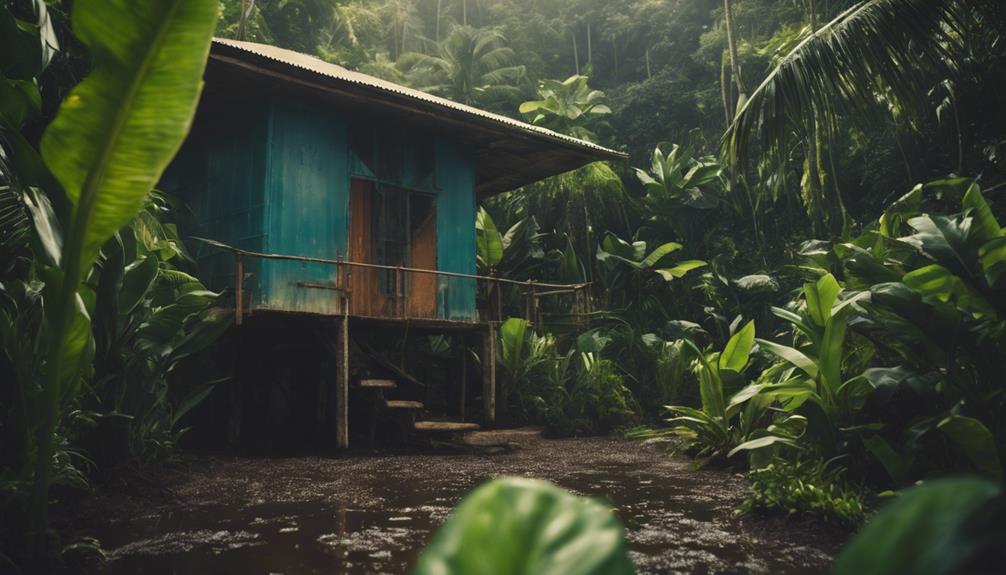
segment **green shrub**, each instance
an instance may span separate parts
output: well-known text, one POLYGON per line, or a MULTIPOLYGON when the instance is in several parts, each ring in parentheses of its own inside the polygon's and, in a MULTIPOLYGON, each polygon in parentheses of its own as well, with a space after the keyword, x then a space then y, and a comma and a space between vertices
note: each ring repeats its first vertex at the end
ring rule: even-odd
POLYGON ((748 475, 751 482, 751 492, 741 505, 742 513, 782 513, 788 516, 807 516, 849 527, 859 526, 866 516, 865 490, 843 479, 844 469, 839 467, 829 468, 828 463, 821 460, 805 460, 789 461, 778 459, 767 466, 751 470, 748 475))

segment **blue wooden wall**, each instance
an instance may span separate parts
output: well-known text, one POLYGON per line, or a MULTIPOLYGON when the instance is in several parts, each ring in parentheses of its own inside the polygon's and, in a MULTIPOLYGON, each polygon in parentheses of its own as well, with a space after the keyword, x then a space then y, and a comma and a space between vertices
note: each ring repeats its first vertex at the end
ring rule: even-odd
MULTIPOLYGON (((268 172, 266 177, 265 240, 266 252, 333 259, 346 255, 348 220, 349 181, 346 124, 342 116, 322 107, 284 99, 275 99, 270 103, 267 142, 268 172)), ((262 262, 261 308, 330 314, 339 313, 337 293, 328 289, 302 287, 299 283, 336 286, 337 266, 318 263, 273 261, 262 262)))
MULTIPOLYGON (((210 238, 249 251, 265 250, 264 215, 267 164, 266 143, 267 135, 267 109, 264 101, 247 101, 223 107, 201 108, 195 122, 195 128, 179 155, 166 172, 160 184, 160 188, 182 199, 195 216, 194 221, 187 221, 183 212, 183 235, 210 238)), ((200 279, 211 289, 221 291, 234 287, 234 258, 232 254, 200 244, 194 244, 193 254, 198 263, 200 279)), ((256 259, 245 262, 246 280, 245 285, 251 297, 257 299, 261 292, 259 285, 259 263, 256 259)))
MULTIPOLYGON (((172 188, 193 208, 199 224, 182 233, 209 238, 252 251, 335 259, 347 256, 350 181, 352 168, 347 117, 331 106, 304 100, 273 97, 236 105, 230 104, 200 111, 193 134, 169 173, 172 188)), ((476 208, 474 151, 468 146, 436 136, 433 191, 437 199, 437 267, 441 270, 476 274, 474 217, 476 208)), ((256 308, 328 314, 338 313, 336 291, 301 287, 298 283, 335 286, 336 266, 296 262, 266 261, 247 259, 245 287, 256 308)), ((475 280, 441 277, 438 286, 438 316, 447 320, 477 320, 475 280)), ((220 290, 233 286, 233 256, 217 250, 200 250, 200 273, 210 288, 220 290)), ((415 182, 407 164, 400 183, 408 188, 420 185, 427 192, 428 183, 415 182)), ((399 126, 385 126, 400 133, 407 131, 399 126)))
MULTIPOLYGON (((472 148, 438 138, 435 148, 437 202, 438 266, 440 270, 476 274, 476 240, 474 219, 476 211, 475 196, 475 160, 472 148)), ((457 320, 477 320, 475 280, 460 278, 447 278, 440 276, 438 288, 438 314, 441 318, 457 320)))

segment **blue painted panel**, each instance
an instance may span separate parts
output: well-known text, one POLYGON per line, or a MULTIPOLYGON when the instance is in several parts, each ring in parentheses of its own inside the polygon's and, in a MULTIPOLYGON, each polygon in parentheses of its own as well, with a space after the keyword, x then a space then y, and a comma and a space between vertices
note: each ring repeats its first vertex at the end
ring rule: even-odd
MULTIPOLYGON (((476 257, 474 220, 476 211, 475 184, 475 160, 473 148, 438 138, 435 147, 435 178, 438 191, 437 204, 438 266, 440 270, 476 274, 476 257)), ((458 320, 477 320, 476 299, 476 281, 469 279, 440 277, 438 287, 438 314, 440 318, 458 320)))
MULTIPOLYGON (((346 255, 349 187, 347 132, 343 118, 329 108, 302 101, 274 99, 270 105, 268 143, 268 172, 266 178, 266 252, 332 259, 346 255)), ((262 263, 262 308, 330 314, 339 313, 337 293, 328 289, 308 288, 297 284, 308 283, 334 287, 337 275, 336 266, 317 263, 270 261, 262 263)))
MULTIPOLYGON (((183 199, 193 218, 183 220, 183 235, 209 238, 247 250, 260 251, 264 248, 263 212, 266 165, 265 143, 266 121, 264 101, 220 102, 204 99, 200 106, 193 131, 159 185, 164 190, 183 199)), ((211 289, 223 291, 233 288, 234 260, 232 254, 193 242, 193 254, 197 259, 200 279, 211 289)), ((259 294, 257 260, 248 260, 245 265, 248 275, 244 286, 253 298, 259 294)))

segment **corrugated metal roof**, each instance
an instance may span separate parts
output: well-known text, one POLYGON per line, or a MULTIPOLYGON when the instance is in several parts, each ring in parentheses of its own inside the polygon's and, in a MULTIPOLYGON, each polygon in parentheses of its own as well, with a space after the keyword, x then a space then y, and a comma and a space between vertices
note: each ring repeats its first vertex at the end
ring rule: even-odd
POLYGON ((469 115, 482 120, 486 120, 529 135, 577 148, 594 156, 598 159, 619 159, 627 157, 623 153, 504 116, 492 113, 358 72, 319 59, 315 57, 290 50, 264 44, 220 38, 213 39, 215 45, 224 46, 325 77, 380 90, 469 115))

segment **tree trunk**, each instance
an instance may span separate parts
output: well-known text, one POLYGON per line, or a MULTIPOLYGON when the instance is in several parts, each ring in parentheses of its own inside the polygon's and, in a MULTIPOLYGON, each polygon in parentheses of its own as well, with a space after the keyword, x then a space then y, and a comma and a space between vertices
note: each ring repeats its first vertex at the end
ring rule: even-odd
MULTIPOLYGON (((819 114, 814 114, 812 125, 813 142, 816 168, 819 173, 818 180, 824 205, 828 231, 832 233, 844 234, 847 227, 847 213, 838 183, 836 165, 834 158, 833 147, 834 138, 831 123, 827 123, 822 126, 818 126, 819 114), (828 159, 828 173, 821 170, 821 155, 823 147, 828 159), (825 197, 827 188, 831 188, 831 197, 825 197), (822 142, 822 127, 824 132, 822 142)), ((816 32, 819 26, 815 0, 809 0, 808 4, 810 15, 811 33, 816 32)))
POLYGON ((246 27, 247 21, 250 17, 254 7, 255 0, 241 0, 240 16, 238 30, 238 40, 245 40, 246 34, 246 27))
POLYGON ((462 0, 463 25, 467 26, 468 25, 467 14, 467 0, 462 0))
POLYGON ((651 48, 647 47, 645 53, 645 62, 647 77, 649 80, 652 76, 651 72, 650 55, 650 49, 651 48))
POLYGON ((813 233, 818 236, 828 229, 826 211, 828 211, 824 201, 822 201, 822 188, 818 160, 820 145, 816 124, 817 120, 813 110, 811 110, 808 125, 808 137, 806 137, 804 170, 802 186, 803 198, 806 211, 812 222, 813 233))
POLYGON ((436 9, 435 35, 436 42, 439 43, 440 39, 440 28, 441 18, 442 0, 437 0, 436 9))
POLYGON ((728 63, 728 55, 725 51, 721 58, 720 82, 721 86, 721 95, 725 118, 726 127, 729 128, 731 126, 733 117, 732 90, 730 76, 730 69, 728 63))
POLYGON ((578 54, 578 50, 576 38, 576 32, 575 27, 572 33, 573 47, 574 61, 576 74, 579 75, 580 73, 580 68, 578 54))
MULTIPOLYGON (((736 42, 736 34, 735 24, 733 16, 733 0, 724 0, 725 21, 727 34, 728 51, 729 51, 731 69, 738 93, 737 108, 743 105, 747 98, 746 91, 742 80, 741 71, 736 42)), ((737 110, 730 110, 731 119, 737 110)))
POLYGON ((617 38, 612 40, 613 54, 613 76, 617 81, 618 73, 618 51, 617 38))
POLYGON ((591 26, 589 20, 587 23, 587 52, 588 50, 587 58, 587 62, 588 66, 592 64, 592 54, 591 31, 591 26))

